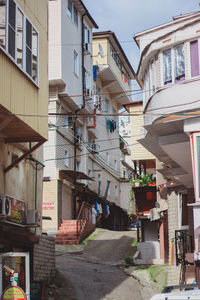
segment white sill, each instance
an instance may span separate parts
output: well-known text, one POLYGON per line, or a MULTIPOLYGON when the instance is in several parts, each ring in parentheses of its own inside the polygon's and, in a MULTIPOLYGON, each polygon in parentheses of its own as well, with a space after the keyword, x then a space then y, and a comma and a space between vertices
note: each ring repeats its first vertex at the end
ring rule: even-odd
POLYGON ((38 82, 37 84, 27 72, 26 74, 26 71, 21 68, 16 62, 13 58, 5 49, 0 46, 0 49, 12 62, 27 78, 39 89, 39 87, 38 82))

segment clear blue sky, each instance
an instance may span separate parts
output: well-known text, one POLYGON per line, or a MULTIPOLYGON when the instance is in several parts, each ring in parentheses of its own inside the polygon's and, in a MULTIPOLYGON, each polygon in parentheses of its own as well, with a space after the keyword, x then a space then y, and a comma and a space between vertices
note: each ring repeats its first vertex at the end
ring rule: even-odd
POLYGON ((122 46, 135 71, 137 71, 137 68, 139 60, 139 51, 133 39, 134 34, 149 28, 171 21, 173 16, 186 13, 200 10, 199 4, 200 0, 82 0, 99 27, 99 31, 110 30, 114 31, 122 46), (128 42, 121 42, 123 41, 130 41, 128 42))

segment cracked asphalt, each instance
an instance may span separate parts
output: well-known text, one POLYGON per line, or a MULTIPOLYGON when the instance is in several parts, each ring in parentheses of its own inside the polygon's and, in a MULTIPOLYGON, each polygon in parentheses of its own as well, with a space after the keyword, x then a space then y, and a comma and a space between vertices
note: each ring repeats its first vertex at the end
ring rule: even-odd
POLYGON ((65 298, 63 295, 63 300, 111 300, 146 300, 150 299, 150 296, 156 292, 149 287, 141 286, 138 281, 124 272, 124 260, 128 255, 133 240, 136 236, 135 232, 116 232, 105 230, 101 230, 98 234, 84 249, 80 247, 70 252, 67 246, 62 247, 62 254, 56 257, 56 267, 60 272, 70 283, 72 287, 72 293, 65 298))

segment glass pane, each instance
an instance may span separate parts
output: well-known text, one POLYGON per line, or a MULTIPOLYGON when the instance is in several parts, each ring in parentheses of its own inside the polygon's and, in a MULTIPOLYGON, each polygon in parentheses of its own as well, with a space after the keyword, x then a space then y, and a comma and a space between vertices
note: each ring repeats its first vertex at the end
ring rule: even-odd
POLYGON ((31 23, 27 20, 26 21, 26 43, 29 48, 32 49, 32 27, 31 23))
POLYGON ((14 30, 16 27, 15 23, 16 21, 16 5, 14 1, 12 0, 10 0, 9 3, 9 23, 12 27, 14 30))
POLYGON ((21 68, 23 65, 23 15, 22 13, 18 8, 17 13, 17 63, 21 68))
POLYGON ((5 48, 6 36, 6 1, 4 0, 0 0, 0 46, 4 48, 5 48))
POLYGON ((32 34, 32 77, 35 82, 37 79, 37 71, 38 55, 38 36, 37 32, 36 32, 33 27, 32 34))
POLYGON ((74 22, 78 28, 78 12, 75 6, 74 9, 74 22))
POLYGON ((3 270, 2 279, 3 286, 3 290, 9 286, 10 286, 10 273, 9 275, 6 271, 6 267, 10 268, 10 269, 14 270, 15 273, 18 273, 18 278, 17 285, 21 288, 26 292, 25 269, 25 257, 15 257, 5 256, 4 258, 3 256, 2 265, 4 266, 3 270))
POLYGON ((69 0, 68 1, 68 11, 67 12, 69 17, 72 18, 72 2, 69 0))
POLYGON ((163 62, 164 78, 164 84, 167 84, 172 82, 172 70, 171 53, 171 49, 169 49, 163 52, 163 62))
POLYGON ((179 81, 185 79, 185 65, 184 50, 184 46, 185 45, 182 44, 178 45, 174 48, 175 52, 175 75, 176 81, 179 81))
POLYGON ((11 56, 15 59, 15 31, 11 28, 13 27, 9 26, 8 35, 9 36, 8 41, 8 51, 11 56))
POLYGON ((31 54, 32 54, 30 49, 27 47, 26 48, 26 71, 31 77, 31 69, 32 71, 31 62, 31 54))
POLYGON ((191 67, 191 76, 193 77, 199 75, 199 57, 198 44, 198 40, 197 40, 190 42, 190 51, 191 67))

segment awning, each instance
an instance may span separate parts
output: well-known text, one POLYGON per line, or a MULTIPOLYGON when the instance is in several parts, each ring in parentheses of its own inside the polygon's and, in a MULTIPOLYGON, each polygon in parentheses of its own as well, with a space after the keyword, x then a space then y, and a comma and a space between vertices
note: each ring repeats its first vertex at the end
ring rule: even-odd
POLYGON ((84 173, 79 171, 67 170, 60 170, 60 175, 65 179, 70 179, 68 178, 79 180, 89 180, 94 181, 93 179, 84 173))

